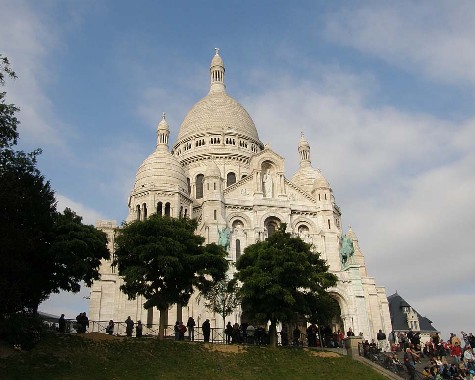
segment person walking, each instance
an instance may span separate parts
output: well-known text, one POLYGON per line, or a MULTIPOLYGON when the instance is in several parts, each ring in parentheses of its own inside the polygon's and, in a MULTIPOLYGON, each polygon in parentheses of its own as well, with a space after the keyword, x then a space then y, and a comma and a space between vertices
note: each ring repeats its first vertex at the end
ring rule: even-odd
POLYGON ((134 327, 134 322, 131 318, 129 315, 125 322, 126 326, 126 333, 127 337, 131 337, 134 327))
POLYGON ((141 338, 142 337, 143 327, 141 320, 138 320, 136 328, 136 336, 137 338, 141 338))
POLYGON ((58 332, 63 333, 65 333, 66 328, 66 324, 65 315, 63 314, 61 314, 61 316, 58 321, 58 332))
POLYGON ((211 329, 210 324, 210 323, 209 319, 207 319, 203 322, 202 326, 202 330, 204 338, 204 342, 209 342, 211 329))
POLYGON ((187 323, 188 332, 189 338, 190 341, 194 341, 194 328, 196 324, 193 318, 194 317, 189 317, 187 323))
POLYGON ((378 333, 377 334, 378 348, 381 352, 385 352, 386 350, 386 334, 380 329, 378 333))

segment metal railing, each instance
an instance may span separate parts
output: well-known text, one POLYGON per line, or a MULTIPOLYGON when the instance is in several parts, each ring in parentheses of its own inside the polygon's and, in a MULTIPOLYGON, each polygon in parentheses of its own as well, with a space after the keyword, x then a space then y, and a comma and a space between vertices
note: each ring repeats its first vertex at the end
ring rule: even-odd
MULTIPOLYGON (((251 339, 240 329, 238 335, 234 335, 230 340, 234 343, 245 344, 259 344, 264 345, 269 343, 269 339, 267 332, 262 337, 256 330, 255 334, 251 339)), ((293 338, 289 333, 287 340, 282 339, 282 332, 277 332, 278 344, 286 346, 303 347, 308 347, 307 337, 305 333, 301 333, 299 338, 293 338)), ((86 329, 86 333, 107 333, 106 329, 110 321, 99 321, 89 320, 86 329)), ((223 328, 211 328, 209 342, 220 344, 226 344, 226 335, 223 328)), ((193 338, 188 330, 183 336, 183 340, 204 342, 204 335, 201 327, 194 326, 193 338)), ((142 336, 146 337, 159 336, 159 324, 142 324, 142 336)), ((73 334, 80 333, 81 329, 79 323, 74 319, 67 319, 66 324, 65 333, 73 334)), ((126 323, 125 322, 114 322, 114 328, 111 335, 126 337, 126 323)), ((166 325, 164 328, 164 337, 170 339, 175 339, 175 334, 174 325, 166 325)), ((52 331, 59 331, 57 322, 49 321, 44 321, 52 331)), ((136 323, 131 336, 136 337, 136 323)))

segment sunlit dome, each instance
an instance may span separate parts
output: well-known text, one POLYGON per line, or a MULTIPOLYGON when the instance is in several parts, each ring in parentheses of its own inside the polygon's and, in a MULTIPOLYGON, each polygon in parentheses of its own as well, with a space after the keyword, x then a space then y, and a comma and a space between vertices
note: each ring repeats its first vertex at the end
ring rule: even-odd
POLYGON ((178 142, 195 135, 212 134, 220 134, 228 130, 232 130, 239 135, 247 137, 258 142, 259 138, 254 122, 244 107, 226 93, 224 81, 224 74, 225 70, 222 58, 219 55, 219 48, 216 53, 211 62, 210 73, 211 80, 209 93, 194 105, 187 114, 180 128, 177 139, 178 142))

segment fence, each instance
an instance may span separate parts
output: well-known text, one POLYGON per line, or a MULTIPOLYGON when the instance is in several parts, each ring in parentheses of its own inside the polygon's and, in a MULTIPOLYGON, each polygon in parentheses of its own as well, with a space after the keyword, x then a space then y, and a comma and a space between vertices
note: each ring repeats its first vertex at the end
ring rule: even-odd
MULTIPOLYGON (((269 344, 267 331, 264 336, 259 336, 256 329, 255 336, 250 340, 242 331, 237 341, 242 343, 269 344)), ((89 324, 86 330, 87 333, 106 333, 106 329, 110 321, 99 321, 89 320, 89 324)), ((213 343, 222 344, 226 344, 226 336, 223 328, 211 328, 209 342, 213 343)), ((159 324, 143 324, 142 336, 159 336, 159 324)), ((290 337, 286 340, 284 339, 284 345, 301 346, 299 347, 307 346, 307 341, 306 334, 300 333, 300 339, 297 340, 298 344, 290 337)), ((113 336, 126 336, 126 322, 114 322, 113 336)), ((79 325, 77 321, 72 319, 67 319, 65 332, 73 334, 78 333, 79 325)), ((174 325, 166 325, 164 329, 164 338, 175 338, 174 325)), ((201 327, 194 326, 194 341, 204 341, 204 335, 201 327)), ((58 323, 52 320, 44 320, 49 329, 56 331, 58 330, 58 323)), ((282 346, 282 337, 281 332, 278 332, 278 343, 282 346)), ((184 340, 190 340, 190 333, 188 330, 184 335, 184 340)), ((133 335, 135 336, 135 327, 133 335)))

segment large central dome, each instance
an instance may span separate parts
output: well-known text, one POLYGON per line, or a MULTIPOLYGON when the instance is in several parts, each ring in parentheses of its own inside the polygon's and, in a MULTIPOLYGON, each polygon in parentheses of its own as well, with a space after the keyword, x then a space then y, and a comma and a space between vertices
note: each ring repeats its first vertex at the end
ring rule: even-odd
POLYGON ((220 134, 230 129, 237 133, 258 141, 259 139, 255 124, 245 109, 239 103, 224 92, 211 92, 193 106, 186 116, 180 128, 178 136, 178 141, 194 135, 202 133, 207 134, 220 134))
POLYGON ((227 94, 224 82, 224 74, 225 70, 223 61, 219 54, 218 49, 216 49, 216 53, 211 62, 210 71, 211 82, 209 93, 192 107, 186 116, 180 128, 174 149, 178 147, 181 143, 192 140, 197 137, 214 136, 221 136, 231 134, 238 136, 258 145, 261 145, 255 125, 248 113, 238 102, 227 94))

